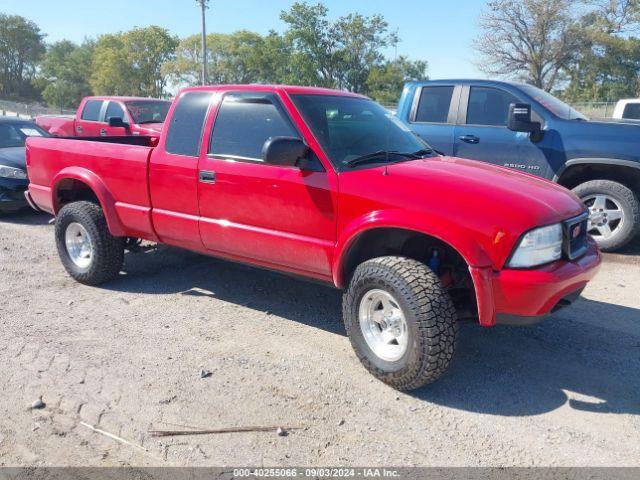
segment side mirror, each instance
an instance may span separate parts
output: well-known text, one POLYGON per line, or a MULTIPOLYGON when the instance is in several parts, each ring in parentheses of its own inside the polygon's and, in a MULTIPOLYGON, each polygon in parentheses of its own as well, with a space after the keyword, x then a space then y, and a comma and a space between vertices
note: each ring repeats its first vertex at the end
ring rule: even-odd
POLYGON ((531 120, 531 105, 524 103, 511 103, 509 107, 508 120, 507 126, 510 130, 518 132, 527 132, 531 134, 532 141, 537 141, 540 137, 542 132, 540 122, 535 122, 531 120))
POLYGON ((305 158, 309 152, 309 148, 301 139, 292 137, 271 137, 264 143, 262 151, 262 157, 265 163, 283 166, 297 166, 300 160, 305 158))
POLYGON ((108 119, 108 123, 109 127, 129 128, 129 124, 125 122, 124 121, 121 117, 109 117, 108 119))

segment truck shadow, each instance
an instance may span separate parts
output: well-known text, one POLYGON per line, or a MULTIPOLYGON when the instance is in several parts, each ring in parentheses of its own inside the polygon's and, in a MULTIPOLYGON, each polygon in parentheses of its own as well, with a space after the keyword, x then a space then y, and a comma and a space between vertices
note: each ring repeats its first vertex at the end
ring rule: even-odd
MULTIPOLYGON (((536 415, 555 410, 565 405, 578 410, 603 413, 640 414, 640 310, 612 304, 581 299, 573 306, 556 314, 545 322, 531 327, 513 327, 499 326, 487 329, 471 324, 462 324, 456 355, 449 371, 437 382, 410 393, 415 398, 457 409, 493 415, 519 416, 536 415)), ((279 274, 227 262, 168 247, 162 247, 127 255, 124 274, 117 280, 106 285, 107 289, 147 294, 175 294, 210 297, 272 314, 338 335, 346 335, 341 319, 340 292, 332 288, 313 284, 279 274)))
POLYGON ((0 215, 0 224, 5 223, 24 225, 47 225, 53 217, 46 213, 37 212, 25 206, 25 208, 16 212, 7 213, 0 215))
POLYGON ((423 400, 467 411, 496 415, 517 416, 536 415, 554 410, 567 404, 575 410, 603 413, 640 414, 640 310, 582 298, 571 307, 555 314, 539 325, 528 327, 499 326, 489 329, 469 324, 462 326, 455 358, 447 374, 436 383, 413 392, 414 396, 423 400), (615 328, 609 328, 608 323, 612 318, 617 320, 615 328))

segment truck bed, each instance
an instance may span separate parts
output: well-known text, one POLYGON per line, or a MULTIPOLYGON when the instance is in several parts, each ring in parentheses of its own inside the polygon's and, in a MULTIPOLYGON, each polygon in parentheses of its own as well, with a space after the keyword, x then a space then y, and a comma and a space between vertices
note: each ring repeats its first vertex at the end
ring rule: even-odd
POLYGON ((157 140, 150 137, 86 137, 82 138, 30 137, 27 142, 27 166, 30 182, 30 190, 33 200, 44 210, 54 213, 56 209, 56 198, 64 194, 64 190, 71 182, 81 182, 92 189, 104 205, 112 203, 119 226, 110 224, 114 231, 123 228, 142 237, 153 236, 150 218, 151 206, 147 179, 149 159, 157 140), (52 189, 61 177, 72 179, 64 181, 57 189, 61 191, 52 196, 52 189), (118 199, 113 202, 103 202, 104 199, 118 199))
POLYGON ((40 115, 35 118, 35 123, 42 128, 53 135, 57 136, 70 135, 74 135, 74 125, 75 115, 40 115))

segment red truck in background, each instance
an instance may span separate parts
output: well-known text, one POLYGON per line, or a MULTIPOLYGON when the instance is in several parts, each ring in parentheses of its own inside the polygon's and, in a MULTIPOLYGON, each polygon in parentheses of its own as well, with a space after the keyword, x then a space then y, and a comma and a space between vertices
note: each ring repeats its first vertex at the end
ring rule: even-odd
POLYGON ((459 319, 474 319, 485 327, 501 323, 532 323, 575 300, 601 264, 596 244, 587 234, 587 209, 573 193, 554 183, 495 165, 439 155, 376 102, 356 94, 317 88, 250 85, 187 88, 175 99, 155 148, 148 137, 109 137, 97 140, 34 138, 27 139, 28 199, 33 207, 56 215, 55 238, 61 261, 71 277, 90 286, 115 279, 121 270, 128 238, 145 239, 313 279, 343 289, 343 319, 352 344, 363 365, 376 377, 399 390, 413 389, 437 379, 447 368, 454 352, 459 319))
POLYGON ((134 97, 121 97, 109 96, 107 97, 85 97, 81 102, 75 116, 63 115, 44 115, 35 117, 35 123, 53 136, 71 137, 120 136, 133 135, 158 136, 162 129, 162 125, 172 102, 158 99, 134 97))

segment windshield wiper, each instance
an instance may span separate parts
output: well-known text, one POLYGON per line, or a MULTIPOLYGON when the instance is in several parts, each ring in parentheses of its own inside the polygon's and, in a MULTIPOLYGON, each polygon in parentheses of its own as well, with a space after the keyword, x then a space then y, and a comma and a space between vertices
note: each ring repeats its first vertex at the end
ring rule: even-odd
POLYGON ((435 153, 441 153, 431 148, 426 148, 428 149, 422 149, 412 153, 413 156, 417 158, 421 158, 427 155, 429 155, 435 153))
POLYGON ((418 151, 409 153, 405 152, 381 150, 368 154, 354 158, 345 163, 349 166, 355 166, 371 162, 377 162, 383 159, 388 161, 390 156, 397 157, 401 157, 405 159, 417 159, 434 152, 429 149, 423 149, 418 151))

